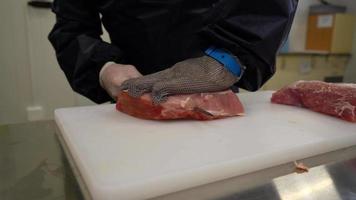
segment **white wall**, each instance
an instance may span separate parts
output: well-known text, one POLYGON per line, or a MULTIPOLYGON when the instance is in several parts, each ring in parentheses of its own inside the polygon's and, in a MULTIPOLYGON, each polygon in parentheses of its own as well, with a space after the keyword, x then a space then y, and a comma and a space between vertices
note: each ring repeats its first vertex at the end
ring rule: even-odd
POLYGON ((41 120, 53 119, 53 112, 55 108, 63 107, 93 104, 89 100, 74 93, 70 88, 66 80, 55 59, 54 51, 49 42, 47 36, 54 23, 54 14, 48 9, 40 9, 27 6, 28 0, 0 0, 0 23, 2 27, 0 31, 0 124, 18 123, 28 121, 29 117, 27 109, 36 106, 40 108, 36 119, 41 120))
POLYGON ((25 11, 27 0, 2 0, 0 3, 0 22, 1 26, 0 33, 0 93, 0 124, 21 122, 27 120, 26 107, 32 102, 31 85, 31 81, 27 41, 27 35, 25 11))

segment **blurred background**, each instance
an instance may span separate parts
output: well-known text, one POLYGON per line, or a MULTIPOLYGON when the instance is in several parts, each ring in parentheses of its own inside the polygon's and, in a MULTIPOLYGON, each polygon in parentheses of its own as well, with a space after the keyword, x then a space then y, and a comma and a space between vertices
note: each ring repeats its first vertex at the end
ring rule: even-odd
MULTIPOLYGON (((0 31, 0 71, 0 124, 10 124, 41 120, 48 120, 53 118, 53 112, 54 108, 94 104, 87 99, 73 92, 56 62, 54 51, 47 40, 47 36, 56 19, 50 9, 51 1, 36 0, 0 0, 0 20, 2 27, 0 31)), ((275 90, 287 84, 300 79, 311 80, 322 80, 332 82, 356 82, 356 57, 352 55, 356 54, 356 33, 355 28, 356 0, 329 0, 330 5, 323 5, 319 0, 300 0, 298 9, 292 29, 288 40, 284 45, 278 57, 277 68, 277 73, 261 90, 275 90)), ((108 36, 104 34, 103 39, 108 41, 108 36)))

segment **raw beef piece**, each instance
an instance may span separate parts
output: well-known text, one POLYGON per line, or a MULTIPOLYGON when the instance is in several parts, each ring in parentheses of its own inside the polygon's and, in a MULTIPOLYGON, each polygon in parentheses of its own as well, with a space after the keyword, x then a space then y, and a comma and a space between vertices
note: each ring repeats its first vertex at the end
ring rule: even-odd
POLYGON ((146 94, 139 98, 135 98, 128 95, 128 93, 124 91, 119 94, 116 106, 117 110, 139 118, 159 120, 176 119, 185 119, 208 120, 216 119, 234 116, 242 115, 245 113, 242 105, 235 93, 230 90, 226 91, 213 93, 205 93, 186 95, 180 95, 170 96, 166 102, 158 105, 153 105, 150 94, 146 94))
POLYGON ((308 108, 314 111, 338 117, 347 121, 356 122, 356 84, 346 84, 342 83, 338 84, 334 83, 327 83, 319 81, 299 81, 289 86, 287 86, 274 93, 271 100, 274 103, 290 105, 308 108))

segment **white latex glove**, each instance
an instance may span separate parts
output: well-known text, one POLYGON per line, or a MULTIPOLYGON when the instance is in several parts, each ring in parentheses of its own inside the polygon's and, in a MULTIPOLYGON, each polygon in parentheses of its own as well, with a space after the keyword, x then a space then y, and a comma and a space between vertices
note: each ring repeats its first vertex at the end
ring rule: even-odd
POLYGON ((133 65, 127 65, 119 64, 112 62, 107 62, 101 70, 99 76, 100 84, 108 93, 114 100, 117 97, 119 90, 120 92, 119 88, 123 82, 127 80, 132 78, 136 78, 142 76, 133 65))

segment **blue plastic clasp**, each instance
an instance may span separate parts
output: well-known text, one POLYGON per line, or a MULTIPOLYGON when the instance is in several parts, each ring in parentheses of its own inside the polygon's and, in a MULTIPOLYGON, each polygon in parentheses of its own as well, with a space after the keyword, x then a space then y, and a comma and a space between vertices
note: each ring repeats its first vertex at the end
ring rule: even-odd
POLYGON ((218 48, 214 47, 209 47, 205 52, 205 54, 213 58, 219 62, 233 74, 238 77, 240 77, 242 73, 242 67, 237 58, 232 55, 228 52, 223 49, 218 48))

